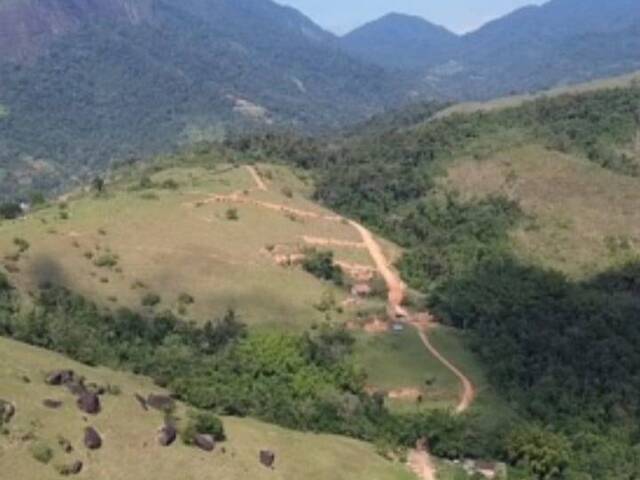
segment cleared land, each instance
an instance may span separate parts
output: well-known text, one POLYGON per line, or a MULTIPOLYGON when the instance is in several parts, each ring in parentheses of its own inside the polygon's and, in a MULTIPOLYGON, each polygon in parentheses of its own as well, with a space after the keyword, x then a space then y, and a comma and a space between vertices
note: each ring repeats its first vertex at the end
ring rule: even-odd
MULTIPOLYGON (((298 433, 267 425, 255 420, 224 418, 228 439, 212 453, 205 453, 176 442, 172 447, 162 448, 156 443, 156 432, 163 422, 163 414, 151 410, 145 413, 132 395, 136 393, 145 394, 159 391, 147 380, 136 376, 83 366, 52 353, 0 338, 0 398, 14 402, 17 414, 9 425, 10 434, 0 437, 0 470, 4 479, 60 479, 52 467, 79 459, 86 465, 77 479, 106 478, 116 480, 145 479, 151 478, 159 480, 178 478, 188 480, 211 478, 226 480, 253 479, 366 480, 409 480, 413 477, 404 466, 387 462, 375 453, 373 447, 364 443, 334 436, 298 433), (50 387, 43 383, 44 374, 54 368, 70 368, 99 384, 117 385, 122 393, 103 397, 103 412, 85 421, 65 387, 50 387), (82 445, 82 433, 86 425, 93 425, 103 435, 104 447, 89 453, 82 445), (46 443, 55 454, 48 465, 37 462, 32 456, 30 449, 36 443, 46 443), (258 452, 265 448, 273 449, 277 456, 275 470, 268 470, 258 463, 258 452), (59 434, 72 442, 74 453, 64 454, 56 442, 59 434), (46 397, 63 401, 63 406, 57 410, 46 409, 41 403, 46 397)), ((177 416, 184 418, 185 410, 180 406, 177 416)))
MULTIPOLYGON (((296 252, 305 247, 304 236, 326 237, 349 242, 361 241, 358 235, 349 225, 338 222, 324 222, 267 209, 251 203, 236 205, 205 201, 212 195, 228 195, 234 192, 247 192, 246 197, 259 202, 278 202, 299 210, 309 210, 321 215, 333 215, 304 197, 304 185, 292 175, 276 169, 269 170, 273 187, 270 192, 256 191, 253 179, 244 168, 227 170, 220 174, 200 168, 164 170, 151 177, 152 184, 160 186, 171 180, 177 183, 177 189, 162 188, 134 189, 136 182, 122 181, 108 186, 105 198, 97 198, 88 192, 68 201, 65 209, 54 206, 35 212, 23 220, 0 223, 0 251, 10 258, 16 251, 15 238, 25 239, 31 246, 17 262, 4 258, 13 281, 24 291, 33 291, 38 284, 49 281, 66 285, 108 306, 125 306, 140 308, 141 299, 150 292, 159 295, 162 301, 154 308, 178 310, 178 295, 186 292, 196 300, 187 311, 189 318, 205 320, 221 315, 229 308, 235 308, 244 322, 255 325, 277 325, 284 328, 304 328, 325 317, 315 307, 328 291, 340 302, 346 297, 346 293, 298 269, 278 266, 267 249, 282 245, 296 252), (236 209, 238 220, 230 220, 227 216, 230 208, 236 209), (280 191, 286 187, 291 190, 291 198, 280 191)), ((361 252, 355 257, 349 248, 335 248, 336 259, 373 266, 361 252)))
POLYGON ((640 180, 611 172, 583 159, 550 151, 539 146, 528 146, 495 155, 485 160, 461 159, 449 168, 445 185, 460 192, 464 198, 485 197, 494 194, 502 194, 517 201, 529 218, 511 234, 516 252, 522 257, 541 265, 559 270, 576 278, 583 278, 640 257, 640 180))

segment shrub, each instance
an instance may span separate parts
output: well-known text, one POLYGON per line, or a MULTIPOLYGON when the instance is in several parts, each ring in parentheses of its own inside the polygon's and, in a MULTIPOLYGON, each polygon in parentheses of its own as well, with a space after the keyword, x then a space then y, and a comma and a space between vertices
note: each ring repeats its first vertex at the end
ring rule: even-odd
POLYGON ((26 240, 22 238, 17 237, 13 239, 14 246, 15 245, 16 245, 21 253, 26 251, 30 248, 30 244, 26 240))
POLYGON ((52 459, 54 455, 53 451, 46 442, 42 441, 37 441, 31 445, 30 450, 32 457, 39 462, 44 464, 48 464, 52 459))
POLYGON ((0 203, 0 219, 16 219, 22 214, 22 210, 19 204, 14 202, 8 202, 4 203, 0 203))
POLYGON ((141 304, 146 307, 153 307, 157 305, 161 302, 161 297, 158 295, 154 293, 149 292, 142 297, 141 304))
POLYGON ((184 292, 180 294, 178 298, 178 302, 183 305, 189 305, 194 303, 195 301, 194 297, 187 293, 184 292))
POLYGON ((94 265, 100 268, 111 268, 115 267, 118 263, 118 256, 111 253, 106 253, 101 255, 94 260, 94 265))
POLYGON ((320 251, 312 250, 308 252, 303 264, 303 268, 308 272, 320 279, 330 281, 338 285, 344 285, 344 275, 342 269, 338 266, 334 264, 334 254, 330 251, 320 251))
POLYGON ((164 189, 173 190, 177 190, 179 187, 179 183, 176 181, 172 179, 167 179, 162 183, 161 187, 164 189))
POLYGON ((292 198, 293 196, 293 192, 291 188, 287 186, 284 186, 281 190, 282 194, 286 197, 288 198, 292 198))
POLYGON ((225 217, 226 215, 227 220, 234 221, 235 221, 239 220, 239 216, 238 211, 236 208, 229 208, 226 212, 225 217))
POLYGON ((212 413, 203 411, 193 411, 189 413, 189 420, 185 428, 182 430, 181 435, 182 439, 185 444, 190 445, 194 443, 194 439, 197 434, 205 434, 210 435, 217 441, 222 441, 226 439, 223 424, 219 417, 212 413))

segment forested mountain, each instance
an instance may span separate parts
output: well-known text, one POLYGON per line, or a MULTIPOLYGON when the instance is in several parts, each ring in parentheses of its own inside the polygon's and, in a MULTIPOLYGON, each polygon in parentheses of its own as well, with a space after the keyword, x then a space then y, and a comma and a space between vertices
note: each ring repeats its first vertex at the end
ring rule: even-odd
POLYGON ((142 157, 199 140, 220 138, 228 128, 263 128, 274 124, 306 129, 329 128, 370 114, 397 100, 395 82, 382 70, 353 59, 337 49, 334 37, 293 9, 282 7, 268 0, 135 0, 6 0, 0 3, 0 104, 5 114, 0 121, 0 156, 4 168, 0 173, 5 190, 51 187, 62 177, 87 175, 106 166, 113 159, 142 157))
POLYGON ((433 27, 425 23, 421 28, 421 35, 430 37, 429 45, 416 48, 416 24, 405 20, 401 29, 397 18, 387 17, 375 23, 376 29, 366 26, 346 36, 343 41, 348 46, 355 37, 361 49, 353 51, 365 58, 387 68, 402 67, 413 71, 414 79, 419 78, 418 86, 437 88, 442 94, 460 98, 481 98, 501 95, 514 91, 520 92, 547 88, 560 84, 572 83, 626 72, 640 68, 640 11, 635 0, 553 0, 541 6, 526 7, 489 23, 477 30, 462 36, 446 35, 439 39, 432 32, 433 27), (387 31, 399 28, 404 34, 396 36, 397 40, 382 47, 380 31, 387 31), (406 59, 401 65, 398 58, 406 59))
POLYGON ((375 21, 369 23, 353 31, 341 38, 341 45, 349 52, 375 64, 394 69, 412 69, 432 66, 446 59, 446 55, 456 46, 459 40, 458 36, 443 27, 432 24, 420 17, 398 14, 390 14, 375 21))

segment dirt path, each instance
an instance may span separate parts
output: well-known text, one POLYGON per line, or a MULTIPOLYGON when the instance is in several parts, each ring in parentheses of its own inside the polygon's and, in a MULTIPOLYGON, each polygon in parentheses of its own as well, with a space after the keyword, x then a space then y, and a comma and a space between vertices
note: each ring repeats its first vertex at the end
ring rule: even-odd
POLYGON ((438 351, 433 345, 423 327, 419 325, 415 325, 416 328, 423 343, 430 353, 435 357, 460 380, 462 391, 460 399, 455 411, 456 413, 460 414, 466 411, 471 405, 475 399, 477 393, 475 388, 471 381, 455 366, 438 351))
POLYGON ((414 449, 409 452, 407 462, 410 469, 422 480, 436 480, 437 478, 435 466, 434 466, 429 453, 425 450, 414 449))
POLYGON ((246 168, 252 177, 255 183, 257 188, 262 191, 268 191, 268 187, 267 186, 260 175, 259 174, 254 166, 247 165, 246 168))
MULTIPOLYGON (((285 205, 249 199, 236 193, 231 195, 216 195, 201 203, 215 202, 250 203, 269 209, 301 217, 329 221, 347 221, 360 235, 363 243, 375 263, 376 269, 383 278, 388 288, 388 297, 389 313, 395 318, 401 318, 410 323, 417 329, 425 348, 459 379, 462 387, 461 397, 456 409, 456 413, 462 413, 468 409, 476 397, 476 391, 471 381, 454 365, 439 352, 429 340, 425 326, 410 319, 409 313, 402 305, 406 295, 407 287, 394 270, 385 255, 382 248, 369 230, 362 225, 355 221, 346 219, 340 216, 331 216, 289 207, 285 205)), ((423 480, 435 479, 434 470, 427 452, 418 451, 415 455, 416 467, 424 473, 420 475, 423 480)), ((269 190, 262 180, 254 167, 247 166, 259 189, 265 191, 269 190)), ((335 244, 342 241, 327 239, 316 239, 307 237, 312 240, 322 240, 323 244, 335 244)))
POLYGON ((360 234, 375 264, 377 269, 387 285, 388 293, 389 310, 394 316, 407 317, 408 313, 402 305, 406 292, 406 286, 399 277, 392 269, 378 242, 374 238, 370 231, 360 224, 350 219, 349 224, 353 226, 360 234))
POLYGON ((363 249, 369 248, 363 243, 345 240, 341 240, 330 238, 317 237, 305 235, 301 237, 305 243, 310 245, 321 246, 333 246, 350 248, 363 249))

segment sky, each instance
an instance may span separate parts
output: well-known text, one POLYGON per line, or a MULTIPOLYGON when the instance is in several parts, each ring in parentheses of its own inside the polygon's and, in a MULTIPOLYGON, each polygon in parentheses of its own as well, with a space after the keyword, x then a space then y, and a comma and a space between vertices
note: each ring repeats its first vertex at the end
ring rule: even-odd
POLYGON ((323 27, 338 34, 343 34, 367 22, 378 18, 390 12, 406 13, 421 16, 434 23, 444 26, 457 33, 464 33, 475 29, 487 22, 525 5, 545 3, 545 0, 275 0, 279 3, 292 6, 303 12, 323 27))

